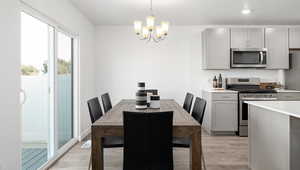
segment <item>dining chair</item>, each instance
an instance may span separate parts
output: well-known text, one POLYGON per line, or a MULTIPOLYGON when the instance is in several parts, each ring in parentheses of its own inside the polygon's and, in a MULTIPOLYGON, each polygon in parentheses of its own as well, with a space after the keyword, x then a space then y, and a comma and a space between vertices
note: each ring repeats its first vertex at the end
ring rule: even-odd
POLYGON ((191 109, 194 96, 194 95, 190 93, 186 93, 185 99, 184 102, 183 107, 189 114, 191 110, 191 109))
MULTIPOLYGON (((87 101, 89 111, 91 122, 92 123, 93 123, 103 116, 103 114, 100 103, 98 97, 96 97, 87 101)), ((110 137, 106 137, 102 138, 102 148, 100 149, 107 148, 112 148, 123 147, 123 137, 111 136, 110 137)), ((91 162, 91 156, 90 159, 89 168, 90 170, 91 162)))
POLYGON ((111 100, 109 94, 110 93, 106 93, 102 95, 101 96, 102 101, 104 112, 107 113, 112 107, 111 100))
MULTIPOLYGON (((201 125, 202 125, 205 111, 206 107, 206 100, 202 99, 203 98, 196 97, 193 108, 191 116, 201 125)), ((190 147, 190 143, 191 143, 189 138, 173 138, 173 147, 188 148, 190 147)), ((205 170, 206 168, 203 152, 201 148, 201 150, 202 160, 204 168, 205 170)), ((202 148, 202 145, 201 146, 202 148)))
POLYGON ((123 111, 124 133, 123 170, 174 170, 173 159, 172 137, 173 125, 173 111, 165 112, 151 113, 147 113, 131 112, 123 111))

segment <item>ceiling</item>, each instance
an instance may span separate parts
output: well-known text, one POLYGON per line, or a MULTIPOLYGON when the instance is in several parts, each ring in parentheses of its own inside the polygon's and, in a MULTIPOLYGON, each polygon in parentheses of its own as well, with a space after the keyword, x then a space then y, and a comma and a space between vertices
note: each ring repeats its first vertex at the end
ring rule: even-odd
MULTIPOLYGON (((300 14, 299 10, 300 6, 300 0, 153 0, 154 13, 158 20, 168 20, 173 25, 242 25, 292 25, 300 24, 300 14), (241 14, 241 10, 245 7, 252 9, 252 13, 248 15, 241 14)), ((134 20, 144 20, 146 16, 150 14, 149 10, 150 6, 150 0, 70 0, 74 5, 96 25, 132 25, 134 20)))

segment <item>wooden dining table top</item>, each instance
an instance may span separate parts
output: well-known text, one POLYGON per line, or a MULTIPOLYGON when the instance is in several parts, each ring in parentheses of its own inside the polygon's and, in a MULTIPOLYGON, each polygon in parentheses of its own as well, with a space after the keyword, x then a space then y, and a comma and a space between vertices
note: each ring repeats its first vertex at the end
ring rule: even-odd
POLYGON ((93 124, 92 126, 123 126, 123 113, 124 111, 128 111, 146 113, 151 113, 169 111, 173 111, 173 126, 200 126, 200 124, 186 111, 174 100, 172 99, 164 99, 160 100, 160 109, 154 109, 150 108, 143 110, 137 110, 135 107, 135 100, 131 99, 123 99, 109 111, 93 124))

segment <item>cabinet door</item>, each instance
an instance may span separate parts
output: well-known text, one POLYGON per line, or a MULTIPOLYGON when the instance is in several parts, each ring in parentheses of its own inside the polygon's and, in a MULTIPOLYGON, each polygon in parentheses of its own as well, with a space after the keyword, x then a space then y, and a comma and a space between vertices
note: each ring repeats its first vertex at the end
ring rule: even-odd
POLYGON ((298 92, 279 92, 278 95, 278 99, 282 101, 300 101, 300 93, 298 92))
POLYGON ((248 28, 247 35, 247 40, 246 44, 247 48, 264 48, 264 28, 248 28))
POLYGON ((212 125, 213 125, 212 130, 215 131, 237 131, 238 125, 238 114, 237 101, 213 101, 212 110, 214 118, 211 120, 213 120, 212 125))
POLYGON ((288 37, 288 28, 266 28, 265 33, 265 39, 266 47, 268 51, 267 56, 268 54, 267 60, 267 64, 269 69, 288 69, 289 67, 289 56, 288 37))
POLYGON ((246 48, 247 46, 247 28, 231 28, 231 48, 246 48))
POLYGON ((298 27, 296 28, 290 28, 289 31, 289 48, 299 49, 300 47, 300 28, 298 27))
POLYGON ((230 69, 230 36, 229 29, 225 28, 209 28, 204 31, 202 35, 203 41, 203 67, 206 69, 230 69))
POLYGON ((264 29, 262 28, 231 28, 231 48, 264 48, 264 29))

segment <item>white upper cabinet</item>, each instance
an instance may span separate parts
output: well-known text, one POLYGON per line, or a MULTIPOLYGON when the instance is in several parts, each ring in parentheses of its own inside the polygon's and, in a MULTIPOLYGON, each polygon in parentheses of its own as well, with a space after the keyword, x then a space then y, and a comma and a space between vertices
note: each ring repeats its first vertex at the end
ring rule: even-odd
POLYGON ((230 69, 230 29, 228 28, 208 28, 202 32, 202 41, 203 49, 202 47, 203 55, 203 64, 202 64, 204 69, 230 69))
POLYGON ((267 54, 267 68, 270 69, 288 69, 289 67, 289 57, 288 28, 266 28, 265 31, 265 44, 268 51, 267 54))
POLYGON ((264 48, 264 28, 231 28, 231 48, 264 48))
POLYGON ((295 28, 290 28, 289 31, 289 48, 298 49, 300 48, 300 27, 293 27, 295 28))

